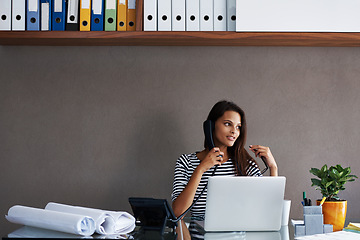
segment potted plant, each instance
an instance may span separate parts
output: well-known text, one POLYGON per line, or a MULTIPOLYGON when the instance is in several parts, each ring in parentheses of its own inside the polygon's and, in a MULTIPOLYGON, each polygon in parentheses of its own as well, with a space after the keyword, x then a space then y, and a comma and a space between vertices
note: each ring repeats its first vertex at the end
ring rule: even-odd
MULTIPOLYGON (((329 224, 333 225, 333 230, 336 231, 342 230, 344 226, 346 216, 347 204, 347 200, 341 200, 338 196, 339 191, 345 190, 344 184, 348 182, 353 182, 357 176, 351 175, 351 171, 350 167, 344 168, 340 165, 332 166, 329 169, 326 164, 320 169, 311 168, 310 173, 319 178, 311 178, 312 184, 311 186, 316 186, 316 190, 320 190, 323 197, 326 197, 326 199, 322 206, 324 218, 324 224, 329 224)), ((321 199, 316 202, 319 206, 321 199)))

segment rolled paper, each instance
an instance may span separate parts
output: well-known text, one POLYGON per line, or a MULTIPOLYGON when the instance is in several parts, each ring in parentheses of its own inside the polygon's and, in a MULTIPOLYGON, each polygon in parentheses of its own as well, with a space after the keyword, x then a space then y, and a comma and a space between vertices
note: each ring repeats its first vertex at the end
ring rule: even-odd
POLYGON ((34 208, 25 206, 15 205, 9 209, 6 219, 11 222, 28 226, 40 228, 57 231, 84 236, 88 236, 92 235, 95 231, 95 221, 90 217, 71 213, 59 212, 43 209, 34 208))
POLYGON ((110 211, 85 207, 75 206, 51 202, 46 205, 45 209, 55 211, 71 213, 83 215, 91 217, 94 219, 97 233, 100 234, 112 235, 113 234, 125 234, 130 232, 134 230, 135 226, 135 218, 127 212, 119 211, 110 211))

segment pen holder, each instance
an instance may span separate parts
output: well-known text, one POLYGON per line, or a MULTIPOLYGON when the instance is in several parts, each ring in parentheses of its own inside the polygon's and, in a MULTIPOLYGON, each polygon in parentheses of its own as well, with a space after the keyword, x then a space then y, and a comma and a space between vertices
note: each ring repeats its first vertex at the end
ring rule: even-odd
POLYGON ((305 231, 306 235, 318 234, 322 234, 323 232, 323 221, 322 206, 305 206, 303 207, 304 217, 305 231))
POLYGON ((333 226, 328 224, 324 225, 323 222, 322 206, 305 206, 303 207, 304 219, 304 224, 299 224, 295 225, 295 236, 311 235, 315 234, 319 234, 331 232, 333 231, 333 226))

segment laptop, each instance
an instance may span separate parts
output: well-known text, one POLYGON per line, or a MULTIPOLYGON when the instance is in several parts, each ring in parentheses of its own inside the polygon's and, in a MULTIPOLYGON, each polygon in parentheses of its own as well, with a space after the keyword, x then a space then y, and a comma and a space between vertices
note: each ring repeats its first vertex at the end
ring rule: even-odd
POLYGON ((281 227, 281 221, 286 177, 242 177, 216 176, 209 178, 207 193, 207 199, 205 213, 205 220, 202 222, 196 221, 206 232, 231 231, 279 231, 281 227))

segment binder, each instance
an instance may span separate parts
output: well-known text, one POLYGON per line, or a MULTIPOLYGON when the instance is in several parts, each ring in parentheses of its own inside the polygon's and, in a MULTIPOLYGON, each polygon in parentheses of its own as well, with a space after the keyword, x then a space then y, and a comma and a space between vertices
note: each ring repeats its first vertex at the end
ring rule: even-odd
POLYGON ((104 16, 104 7, 103 0, 92 0, 92 6, 91 4, 92 9, 91 14, 91 27, 90 25, 91 31, 103 31, 104 27, 104 20, 103 22, 104 16))
POLYGON ((214 31, 226 31, 227 29, 227 15, 226 17, 227 11, 227 7, 226 0, 213 0, 214 6, 214 31))
POLYGON ((185 0, 172 0, 172 14, 171 12, 172 18, 172 31, 185 31, 185 0))
POLYGON ((41 31, 51 31, 51 14, 52 10, 51 5, 51 0, 40 0, 41 7, 41 11, 40 26, 41 31))
POLYGON ((29 31, 39 31, 40 29, 40 19, 39 4, 39 0, 28 0, 27 2, 26 21, 26 29, 29 31))
POLYGON ((198 0, 186 0, 186 31, 199 31, 200 27, 199 22, 199 11, 200 1, 198 0))
POLYGON ((26 18, 25 11, 25 5, 26 5, 24 0, 12 0, 12 30, 15 31, 24 31, 25 29, 25 16, 26 18))
POLYGON ((127 17, 127 31, 135 31, 136 29, 136 0, 128 0, 127 17))
POLYGON ((79 29, 79 0, 68 0, 67 12, 66 25, 66 30, 69 31, 78 31, 79 29))
POLYGON ((80 31, 90 31, 91 19, 90 20, 91 14, 91 0, 80 0, 80 31))
POLYGON ((236 31, 236 0, 227 0, 227 31, 236 31))
POLYGON ((172 20, 171 13, 171 0, 158 0, 158 31, 171 31, 171 18, 172 20))
POLYGON ((157 31, 157 0, 144 0, 144 31, 157 31))
POLYGON ((213 28, 213 1, 205 0, 200 0, 200 31, 211 31, 215 30, 213 28))
POLYGON ((116 9, 117 5, 117 1, 115 0, 105 0, 105 31, 116 31, 116 23, 117 25, 116 17, 117 13, 116 9))
POLYGON ((57 31, 64 31, 65 29, 65 19, 66 11, 65 4, 65 0, 53 0, 53 4, 52 21, 52 30, 57 31))
POLYGON ((12 14, 11 7, 11 0, 0 0, 0 30, 6 30, 10 31, 11 29, 11 18, 12 20, 11 12, 12 14))
POLYGON ((126 31, 127 27, 126 21, 127 22, 126 18, 127 14, 127 0, 118 0, 117 15, 117 31, 126 31))

